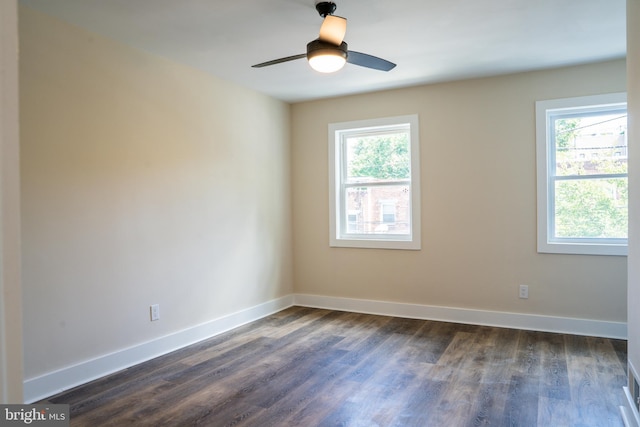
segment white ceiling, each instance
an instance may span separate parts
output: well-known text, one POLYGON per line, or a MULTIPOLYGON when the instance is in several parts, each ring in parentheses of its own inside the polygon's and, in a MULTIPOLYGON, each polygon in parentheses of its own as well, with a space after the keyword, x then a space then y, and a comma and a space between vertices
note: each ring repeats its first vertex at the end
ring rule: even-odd
POLYGON ((381 57, 399 65, 390 72, 375 71, 350 64, 332 76, 314 72, 303 59, 259 69, 250 68, 252 64, 306 52, 306 43, 317 37, 322 20, 315 10, 315 0, 22 0, 21 4, 37 9, 71 23, 137 48, 186 64, 286 101, 292 102, 422 84, 606 60, 625 56, 625 0, 337 0, 337 15, 348 18, 346 40, 350 49, 381 57))

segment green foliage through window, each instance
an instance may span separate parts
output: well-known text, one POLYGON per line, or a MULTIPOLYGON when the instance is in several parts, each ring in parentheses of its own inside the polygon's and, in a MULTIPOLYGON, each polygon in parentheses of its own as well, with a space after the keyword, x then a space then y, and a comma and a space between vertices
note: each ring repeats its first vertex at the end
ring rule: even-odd
POLYGON ((627 212, 628 198, 627 182, 626 178, 610 179, 557 181, 556 185, 555 224, 555 236, 561 238, 627 238, 628 218, 627 212))
POLYGON ((353 138, 348 139, 348 173, 349 177, 368 177, 380 180, 397 179, 410 179, 410 157, 408 133, 399 133, 376 135, 353 138))

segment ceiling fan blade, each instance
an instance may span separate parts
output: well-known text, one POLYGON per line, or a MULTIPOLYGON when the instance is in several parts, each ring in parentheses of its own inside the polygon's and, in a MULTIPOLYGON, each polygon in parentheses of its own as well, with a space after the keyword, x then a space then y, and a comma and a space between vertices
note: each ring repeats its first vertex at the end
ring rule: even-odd
POLYGON ((332 15, 327 15, 324 19, 323 23, 320 29, 319 38, 321 41, 331 43, 339 46, 343 42, 346 32, 346 26, 347 20, 341 17, 332 15))
POLYGON ((396 64, 386 60, 370 55, 354 51, 348 50, 347 62, 356 65, 378 70, 383 71, 389 71, 394 68, 396 64))
POLYGON ((305 54, 297 54, 299 55, 295 55, 277 59, 257 64, 251 66, 254 68, 260 68, 272 65, 274 65, 290 61, 299 59, 304 58, 308 55, 305 54))

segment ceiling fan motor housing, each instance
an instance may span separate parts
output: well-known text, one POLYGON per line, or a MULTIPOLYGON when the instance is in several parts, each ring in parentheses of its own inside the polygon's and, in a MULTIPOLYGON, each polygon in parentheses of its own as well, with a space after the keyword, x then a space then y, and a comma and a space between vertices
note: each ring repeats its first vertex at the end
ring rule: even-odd
POLYGON ((346 42, 342 42, 339 46, 316 39, 312 41, 307 44, 307 58, 309 59, 315 56, 324 55, 328 55, 341 56, 346 59, 348 55, 348 46, 346 42))

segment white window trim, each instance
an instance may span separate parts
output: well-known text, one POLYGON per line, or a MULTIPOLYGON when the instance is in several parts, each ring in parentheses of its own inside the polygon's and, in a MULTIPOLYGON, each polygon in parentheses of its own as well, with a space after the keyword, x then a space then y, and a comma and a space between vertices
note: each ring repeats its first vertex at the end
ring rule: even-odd
POLYGON ((564 109, 571 110, 581 109, 586 113, 593 111, 600 111, 603 106, 617 106, 626 105, 627 100, 626 93, 613 93, 609 94, 540 101, 536 101, 536 138, 537 184, 537 249, 539 253, 627 256, 627 239, 608 239, 601 242, 585 241, 585 243, 556 241, 550 238, 552 233, 549 218, 549 207, 553 205, 549 188, 549 171, 551 167, 550 163, 553 159, 550 149, 551 144, 549 140, 550 122, 549 118, 552 113, 560 111, 564 109))
POLYGON ((382 118, 329 124, 328 134, 329 166, 330 247, 338 247, 388 249, 421 250, 420 186, 419 123, 418 115, 411 115, 382 118), (392 126, 408 123, 410 127, 410 136, 411 144, 410 151, 411 165, 410 210, 411 232, 408 236, 400 238, 396 235, 392 236, 384 235, 370 235, 346 238, 340 235, 339 219, 341 210, 340 201, 337 197, 340 193, 340 157, 336 155, 340 147, 340 140, 339 135, 340 131, 364 129, 373 127, 392 126))

